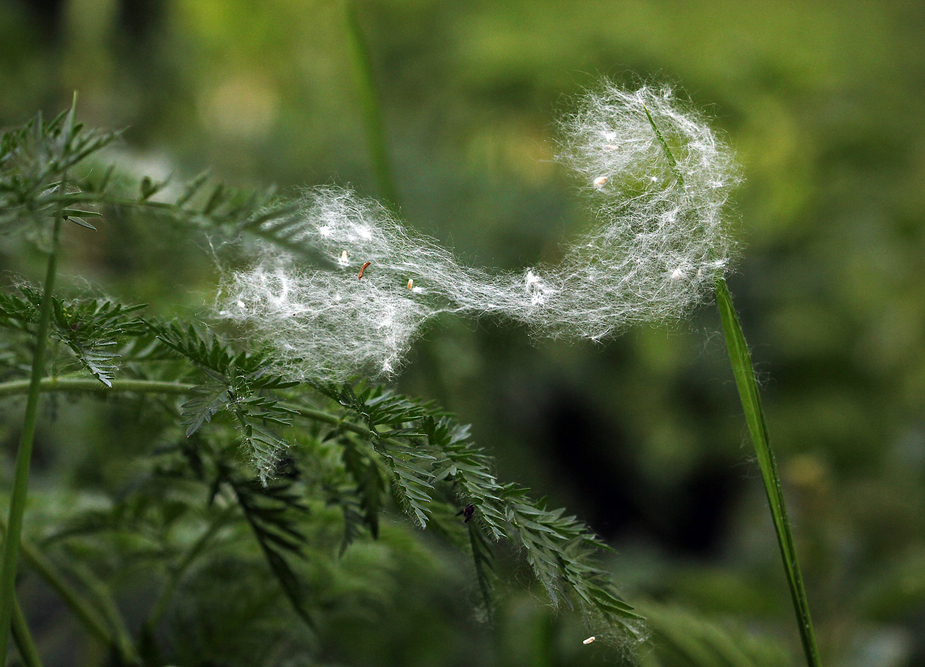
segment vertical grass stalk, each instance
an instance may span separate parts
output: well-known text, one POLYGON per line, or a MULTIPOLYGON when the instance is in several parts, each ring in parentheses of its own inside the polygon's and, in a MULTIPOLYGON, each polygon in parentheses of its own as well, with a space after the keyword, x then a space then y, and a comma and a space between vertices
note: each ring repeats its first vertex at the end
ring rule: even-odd
POLYGON ((790 522, 786 509, 779 475, 770 442, 750 355, 726 282, 723 278, 716 278, 716 292, 717 306, 721 316, 725 339, 736 383, 751 437, 757 456, 771 512, 798 624, 806 662, 811 667, 820 667, 821 665, 806 594, 798 561, 790 522))
MULTIPOLYGON (((60 241, 60 233, 64 217, 64 196, 53 224, 52 236, 41 305, 23 427, 16 462, 7 525, 7 535, 3 545, 3 558, 0 573, 0 660, 6 658, 15 599, 15 583, 23 517, 27 494, 30 461, 35 432, 40 386, 43 373, 44 359, 52 309, 52 297, 56 275, 60 241)), ((66 191, 66 174, 60 185, 62 194, 66 191)))
POLYGON ((42 667, 42 663, 28 627, 26 620, 18 601, 14 598, 12 622, 12 631, 15 642, 19 651, 22 662, 26 667, 42 667))
MULTIPOLYGON (((79 593, 66 579, 50 560, 33 544, 28 539, 21 537, 20 542, 20 550, 24 563, 30 568, 53 590, 57 593, 62 600, 82 623, 88 631, 106 646, 114 645, 114 639, 102 616, 87 598, 79 593)), ((0 529, 5 540, 6 526, 4 521, 0 521, 0 529)), ((98 384, 97 380, 93 378, 92 382, 98 384)), ((14 615, 14 632, 16 621, 14 615)))
POLYGON ((88 568, 76 565, 70 568, 70 573, 95 599, 95 608, 99 610, 107 625, 111 630, 111 641, 110 645, 117 653, 123 665, 137 665, 141 664, 140 658, 131 635, 124 621, 109 587, 95 576, 88 568))
POLYGON ((371 162, 380 197, 386 200, 390 208, 397 209, 399 200, 390 166, 381 105, 372 69, 372 64, 366 42, 360 27, 353 0, 341 0, 344 10, 354 78, 360 100, 371 162))
POLYGON ((152 635, 162 620, 169 606, 175 592, 182 578, 195 561, 205 550, 210 542, 215 536, 228 522, 238 510, 238 505, 231 505, 218 515, 214 520, 190 548, 184 557, 170 572, 153 607, 145 626, 146 631, 152 635))

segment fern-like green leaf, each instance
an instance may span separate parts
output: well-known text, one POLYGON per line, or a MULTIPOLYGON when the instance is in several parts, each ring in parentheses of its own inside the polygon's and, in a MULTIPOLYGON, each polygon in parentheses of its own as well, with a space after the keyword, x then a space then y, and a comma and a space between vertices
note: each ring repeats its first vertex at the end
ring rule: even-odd
MULTIPOLYGON (((122 305, 109 300, 89 299, 66 299, 52 298, 53 315, 51 335, 64 343, 74 354, 79 363, 103 384, 110 388, 118 366, 116 362, 120 355, 119 343, 144 334, 146 330, 135 315, 144 305, 122 305)), ((35 330, 42 296, 39 289, 31 285, 22 284, 17 287, 18 294, 0 292, 0 326, 31 333, 35 330)))
POLYGON ((237 352, 227 343, 207 332, 201 332, 193 326, 184 328, 174 323, 145 322, 168 348, 196 364, 211 381, 204 390, 202 399, 187 402, 183 411, 190 435, 222 408, 232 411, 240 428, 243 443, 247 448, 263 482, 271 478, 281 454, 288 449, 288 443, 270 427, 289 427, 294 411, 262 392, 290 387, 293 383, 270 371, 263 356, 237 352))
POLYGON ((0 326, 7 328, 30 332, 34 330, 33 324, 37 322, 38 316, 38 305, 30 300, 0 290, 0 326))
POLYGON ((469 519, 466 524, 468 532, 471 553, 479 587, 486 613, 490 618, 493 608, 494 573, 492 565, 494 556, 490 541, 485 535, 478 521, 469 519))
POLYGON ((526 489, 512 484, 504 488, 507 512, 514 538, 524 547, 528 562, 554 604, 558 605, 560 597, 571 607, 571 601, 564 586, 568 586, 586 606, 617 622, 641 619, 609 584, 609 575, 598 567, 592 559, 595 550, 606 546, 573 516, 564 516, 564 510, 546 510, 544 500, 537 503, 530 501, 526 489))
POLYGON ((261 482, 265 484, 272 478, 282 453, 288 449, 288 443, 271 430, 257 422, 249 414, 242 420, 243 426, 242 430, 244 443, 251 454, 252 461, 258 472, 261 482))
MULTIPOLYGON (((387 463, 396 497, 414 522, 423 528, 444 503, 436 498, 442 487, 450 490, 464 506, 464 517, 469 533, 469 544, 480 589, 487 608, 491 608, 493 552, 490 541, 508 538, 521 547, 534 573, 555 605, 579 606, 602 617, 612 624, 632 633, 632 624, 640 619, 610 583, 610 576, 595 562, 596 553, 607 548, 584 524, 560 509, 548 510, 544 501, 532 501, 526 489, 515 484, 500 485, 492 471, 492 458, 472 443, 468 428, 457 423, 446 413, 429 404, 421 404, 379 387, 326 385, 314 385, 318 390, 364 422, 368 442, 387 463)), ((437 524, 436 529, 445 533, 445 526, 437 524)))
POLYGON ((426 528, 429 511, 428 506, 432 500, 431 496, 433 475, 429 469, 435 457, 427 453, 395 442, 382 441, 377 449, 385 458, 393 474, 393 487, 400 503, 419 527, 426 528))
MULTIPOLYGON (((64 342, 74 353, 80 363, 95 377, 108 387, 112 387, 112 380, 118 368, 116 360, 119 356, 117 349, 117 339, 127 334, 134 335, 145 332, 143 328, 133 315, 145 305, 124 306, 107 300, 67 300, 53 299, 55 336, 64 342)), ((37 293, 30 292, 30 299, 39 298, 37 293)))
POLYGON ((69 342, 69 345, 86 369, 104 385, 111 388, 113 379, 118 367, 115 360, 120 356, 111 348, 116 345, 116 341, 103 341, 88 347, 76 342, 69 342))
MULTIPOLYGON (((10 231, 50 220, 62 209, 70 211, 73 205, 92 203, 95 198, 72 188, 64 189, 63 184, 65 174, 93 154, 99 151, 117 138, 119 133, 84 129, 76 120, 73 106, 69 112, 63 113, 47 123, 40 114, 21 127, 4 132, 0 138, 0 231, 10 231)), ((97 214, 85 209, 74 209, 74 216, 81 217, 97 214)))
POLYGON ((344 509, 346 522, 344 539, 341 550, 342 554, 359 532, 350 523, 358 516, 374 538, 378 538, 379 528, 379 514, 382 509, 386 487, 382 472, 374 459, 369 454, 361 452, 359 447, 350 438, 343 438, 343 460, 345 468, 354 480, 360 513, 348 517, 348 510, 346 504, 344 509))
POLYGON ((314 629, 315 625, 307 608, 305 586, 287 560, 287 556, 304 557, 305 536, 298 528, 297 517, 308 512, 308 508, 287 483, 270 486, 239 481, 228 478, 240 506, 258 542, 270 568, 296 612, 308 626, 314 629))
POLYGON ((190 437, 201 427, 204 422, 210 422, 212 417, 228 403, 228 386, 217 383, 202 385, 198 385, 193 388, 194 397, 190 399, 181 405, 181 414, 184 418, 182 425, 187 426, 186 436, 190 437))

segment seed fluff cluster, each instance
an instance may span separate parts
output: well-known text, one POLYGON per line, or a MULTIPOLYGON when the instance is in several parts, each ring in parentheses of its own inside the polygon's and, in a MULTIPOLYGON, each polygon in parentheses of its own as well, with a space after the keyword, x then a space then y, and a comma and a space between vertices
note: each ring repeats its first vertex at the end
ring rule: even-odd
POLYGON ((594 220, 592 228, 569 245, 559 266, 536 266, 519 273, 489 272, 463 265, 434 241, 408 230, 384 207, 341 188, 316 188, 306 198, 304 215, 292 239, 326 255, 334 268, 319 268, 276 248, 265 247, 253 267, 226 276, 219 297, 219 315, 248 325, 277 349, 290 373, 304 379, 342 381, 357 375, 386 376, 395 371, 425 322, 443 312, 505 317, 524 324, 537 336, 605 339, 634 324, 662 322, 680 318, 697 305, 729 263, 732 245, 723 209, 738 176, 732 155, 698 116, 679 109, 670 90, 645 87, 629 93, 609 84, 600 92, 587 95, 579 110, 562 122, 563 139, 559 158, 578 172, 590 196, 594 220))

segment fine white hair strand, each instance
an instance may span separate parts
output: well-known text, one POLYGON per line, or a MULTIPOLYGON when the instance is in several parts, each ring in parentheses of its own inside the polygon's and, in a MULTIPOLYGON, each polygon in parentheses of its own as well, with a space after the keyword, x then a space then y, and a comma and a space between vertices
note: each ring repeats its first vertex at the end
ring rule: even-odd
POLYGON ((227 274, 221 287, 218 308, 220 316, 243 323, 274 346, 287 372, 301 379, 343 381, 358 375, 378 377, 394 374, 425 322, 444 312, 502 316, 523 323, 537 336, 607 339, 636 324, 664 322, 684 317, 701 301, 728 266, 733 247, 725 208, 730 192, 739 179, 732 153, 696 114, 680 109, 670 89, 643 87, 630 93, 608 83, 600 91, 587 94, 577 111, 563 120, 559 159, 571 167, 586 186, 595 223, 569 245, 559 266, 533 266, 519 273, 489 272, 461 265, 452 254, 428 238, 407 229, 385 207, 338 187, 319 187, 306 195, 303 219, 292 239, 329 256, 331 268, 304 266, 304 260, 267 245, 248 269, 227 274))

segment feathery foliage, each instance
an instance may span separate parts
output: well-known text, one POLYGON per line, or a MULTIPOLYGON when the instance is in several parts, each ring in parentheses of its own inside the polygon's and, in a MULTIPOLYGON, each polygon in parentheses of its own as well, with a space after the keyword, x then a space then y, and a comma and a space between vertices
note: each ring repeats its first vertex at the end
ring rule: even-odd
MULTIPOLYGON (((380 537, 382 517, 398 507, 420 528, 430 527, 469 554, 486 612, 492 611, 495 583, 493 542, 507 538, 521 550, 553 603, 581 607, 624 633, 639 621, 595 562, 594 551, 603 546, 580 521, 530 500, 526 489, 497 481, 490 457, 471 441, 468 428, 434 405, 409 399, 381 386, 286 376, 270 349, 245 349, 232 344, 206 326, 138 316, 144 306, 100 298, 51 296, 50 339, 60 342, 44 365, 55 376, 77 363, 78 372, 55 380, 63 388, 91 377, 102 390, 117 394, 123 386, 140 396, 169 384, 187 398, 145 406, 173 420, 185 442, 158 450, 153 476, 111 509, 77 513, 58 526, 52 544, 63 546, 113 533, 165 541, 164 525, 201 515, 212 504, 234 508, 258 547, 267 568, 296 613, 313 629, 318 610, 301 566, 318 557, 304 528, 317 501, 341 510, 341 537, 331 555, 344 559, 357 542, 380 537), (149 512, 167 493, 170 514, 149 512), (203 488, 191 495, 170 488, 182 482, 203 488), (317 433, 306 442, 305 428, 317 433)), ((40 119, 4 138, 4 219, 20 221, 49 212, 53 204, 72 212, 77 202, 111 215, 136 214, 166 216, 197 231, 208 229, 226 234, 250 233, 283 249, 313 256, 299 237, 292 204, 270 204, 271 192, 246 197, 218 185, 204 196, 205 176, 196 177, 173 202, 156 201, 167 185, 143 178, 134 197, 125 195, 125 184, 108 168, 99 182, 75 177, 63 204, 52 179, 65 167, 76 169, 118 135, 88 132, 81 139, 61 140, 68 118, 43 125, 40 119), (65 153, 54 165, 38 165, 53 150, 65 153)), ((0 325, 16 336, 35 336, 43 291, 22 281, 13 289, 0 293, 0 325)), ((170 577, 142 640, 147 651, 180 580, 170 577)), ((115 612, 85 587, 89 602, 104 619, 115 612)), ((114 621, 114 639, 128 656, 136 650, 114 621)), ((23 348, 20 369, 28 364, 28 348, 23 348)), ((175 438, 166 422, 161 437, 175 438)), ((180 572, 190 566, 184 559, 175 566, 180 572)), ((16 364, 10 364, 10 379, 15 382, 16 364)))
MULTIPOLYGON (((497 276, 459 265, 448 251, 402 228, 387 209, 334 188, 315 191, 306 202, 283 201, 272 188, 255 194, 235 191, 200 174, 169 199, 169 181, 131 183, 111 169, 86 169, 119 134, 89 131, 74 122, 73 111, 45 124, 41 117, 4 135, 0 147, 0 222, 5 230, 26 229, 55 215, 93 231, 86 218, 168 218, 193 233, 257 239, 258 265, 227 278, 220 317, 258 327, 258 345, 219 332, 221 325, 139 316, 144 306, 99 297, 59 296, 24 282, 0 292, 0 325, 19 343, 39 336, 43 302, 49 305, 49 358, 39 365, 42 389, 107 393, 155 421, 150 450, 136 462, 131 485, 104 507, 78 508, 45 527, 43 578, 56 581, 55 567, 82 581, 78 589, 56 586, 69 605, 126 662, 156 663, 172 656, 163 640, 195 578, 216 563, 253 563, 314 637, 334 603, 315 574, 335 571, 404 515, 415 527, 431 531, 467 554, 485 613, 489 618, 497 602, 499 541, 507 541, 523 556, 552 606, 580 610, 598 635, 632 645, 645 636, 642 618, 624 601, 598 557, 607 546, 579 519, 533 498, 524 486, 498 481, 491 456, 471 440, 470 429, 438 406, 401 395, 374 380, 395 369, 424 320, 445 311, 501 314, 527 324, 537 333, 605 338, 633 322, 677 316, 699 300, 709 277, 723 272, 731 248, 719 213, 736 175, 727 153, 702 122, 675 111, 668 92, 643 90, 633 96, 609 89, 571 120, 570 158, 604 200, 601 226, 572 245, 561 267, 497 276), (153 561, 159 567, 159 593, 138 638, 129 635, 106 582, 153 561), (612 118, 599 128, 586 117, 602 107, 612 118), (617 132, 634 148, 628 156, 610 145, 617 132), (577 158, 579 149, 600 154, 590 167, 577 158), (639 192, 625 202, 620 177, 639 192), (66 563, 81 555, 86 561, 75 575, 66 563), (108 549, 118 554, 103 563, 93 561, 108 549), (336 515, 335 540, 324 526, 336 515), (604 160, 606 177, 592 170, 604 160), (355 380, 365 370, 374 382, 355 380)), ((27 344, 0 349, 10 396, 34 363, 27 344)))
MULTIPOLYGON (((6 232, 17 231, 51 219, 61 211, 66 219, 90 229, 94 227, 83 218, 100 216, 97 211, 76 208, 94 200, 73 186, 63 187, 69 172, 115 140, 120 133, 86 129, 75 121, 75 106, 68 112, 63 112, 49 122, 45 122, 40 114, 22 127, 4 132, 0 140, 0 231, 6 232)), ((108 171, 102 182, 107 182, 112 172, 108 171)))

